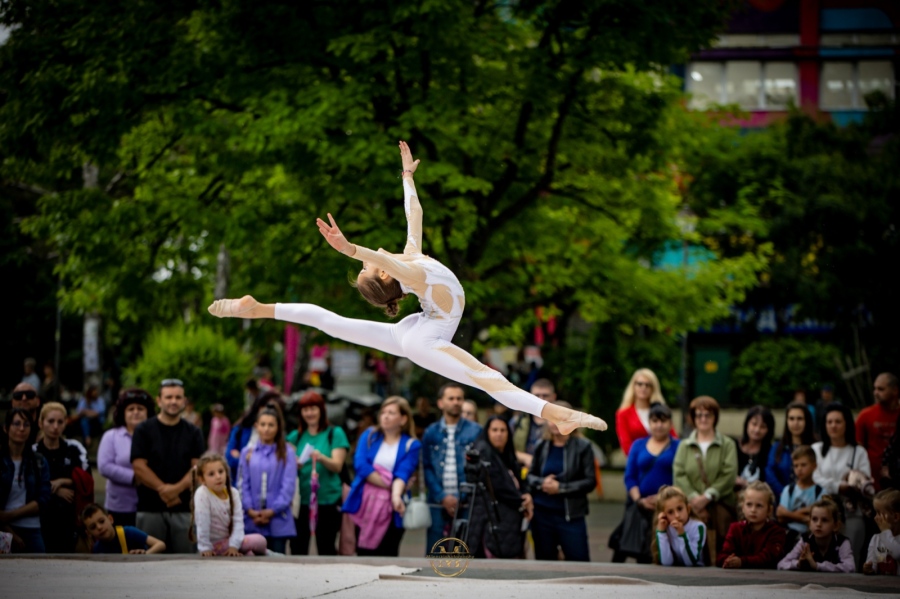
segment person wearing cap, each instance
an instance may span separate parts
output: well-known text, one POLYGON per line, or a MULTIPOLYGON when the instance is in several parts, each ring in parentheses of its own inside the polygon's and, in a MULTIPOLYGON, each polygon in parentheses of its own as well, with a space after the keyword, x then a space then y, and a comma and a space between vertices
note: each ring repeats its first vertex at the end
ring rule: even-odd
MULTIPOLYGON (((635 440, 631 445, 624 476, 624 481, 628 495, 626 511, 632 503, 637 503, 640 515, 646 520, 648 532, 643 552, 630 552, 614 547, 613 562, 622 563, 629 557, 633 557, 640 563, 652 563, 652 556, 650 550, 650 532, 653 528, 653 514, 656 507, 657 493, 662 486, 669 486, 673 484, 673 462, 680 441, 671 437, 672 412, 665 403, 654 403, 650 405, 648 417, 650 436, 635 440)), ((627 532, 623 530, 624 522, 613 534, 610 544, 616 544, 613 539, 627 532)))
POLYGON ((349 447, 349 442, 342 428, 329 423, 323 397, 315 391, 307 391, 298 402, 300 417, 298 427, 287 436, 287 442, 296 447, 301 509, 295 523, 298 535, 291 540, 291 554, 296 555, 308 555, 311 535, 310 518, 310 501, 312 488, 313 456, 315 460, 315 469, 319 483, 317 496, 318 514, 315 530, 317 555, 337 555, 336 540, 341 528, 342 516, 339 508, 342 498, 342 483, 341 476, 349 447))
POLYGON ((114 409, 114 427, 106 431, 100 441, 97 457, 97 465, 100 472, 107 480, 106 489, 105 508, 114 518, 117 525, 126 526, 135 526, 138 501, 137 483, 131 460, 132 439, 136 428, 155 412, 153 398, 144 389, 130 388, 121 390, 114 409))
POLYGON ((184 383, 178 379, 165 379, 160 384, 160 390, 156 400, 160 412, 137 426, 132 439, 131 460, 137 482, 139 482, 136 527, 163 541, 170 553, 194 553, 195 549, 189 538, 190 523, 191 471, 205 450, 205 441, 199 428, 181 418, 186 402, 184 383))
POLYGON ((28 414, 31 424, 30 431, 27 443, 30 448, 36 441, 39 430, 38 421, 38 415, 41 404, 40 398, 36 388, 31 383, 25 382, 21 382, 13 389, 11 407, 25 410, 28 414))

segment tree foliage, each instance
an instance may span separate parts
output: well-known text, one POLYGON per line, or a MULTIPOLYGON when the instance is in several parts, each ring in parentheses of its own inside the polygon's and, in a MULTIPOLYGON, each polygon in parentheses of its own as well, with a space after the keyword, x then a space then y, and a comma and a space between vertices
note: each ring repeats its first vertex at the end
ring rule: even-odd
MULTIPOLYGON (((742 135, 734 129, 718 127, 688 154, 690 178, 686 193, 691 206, 699 214, 698 231, 705 244, 726 256, 742 255, 766 244, 774 248, 771 263, 758 284, 748 295, 747 303, 755 307, 773 306, 780 320, 794 303, 798 306, 797 320, 811 318, 835 327, 833 336, 847 353, 853 353, 851 329, 858 328, 876 369, 893 369, 899 356, 894 332, 900 323, 896 307, 900 296, 892 275, 900 258, 900 203, 900 179, 896 170, 900 160, 900 140, 896 107, 882 96, 869 96, 870 109, 862 123, 840 128, 795 110, 785 122, 742 135)), ((783 332, 787 324, 781 319, 778 329, 783 332)))
POLYGON ((738 356, 731 378, 731 394, 743 405, 761 404, 773 408, 781 408, 791 399, 794 391, 819 389, 823 384, 835 382, 839 375, 834 364, 839 351, 836 346, 822 342, 789 338, 763 340, 750 345, 738 356))
MULTIPOLYGON (((346 284, 346 272, 356 265, 325 249, 313 225, 315 217, 332 211, 351 240, 370 247, 399 248, 404 234, 395 142, 407 138, 423 164, 417 180, 425 209, 426 251, 451 267, 465 285, 469 301, 459 343, 473 345, 476 331, 492 326, 498 339, 524 329, 538 305, 567 318, 579 311, 588 320, 656 331, 691 329, 711 323, 744 295, 765 263, 765 244, 684 271, 653 268, 654 257, 666 243, 683 238, 675 217, 683 198, 679 183, 688 153, 708 131, 683 111, 679 85, 657 66, 679 61, 712 38, 730 11, 729 2, 595 0, 522 2, 505 5, 482 2, 259 2, 98 3, 4 1, 0 21, 15 28, 0 52, 0 151, 4 185, 26 185, 38 198, 39 215, 28 220, 26 230, 58 250, 63 306, 68 312, 97 311, 106 318, 108 341, 130 352, 154 325, 200 314, 212 298, 218 254, 224 247, 231 259, 230 294, 252 293, 264 300, 312 301, 352 316, 376 317, 346 284), (91 184, 85 164, 100 169, 96 186, 91 184)), ((271 335, 271 324, 252 327, 249 335, 271 335)), ((238 334, 238 323, 222 323, 225 330, 238 334)))
POLYGON ((136 385, 153 393, 158 390, 160 381, 169 378, 177 378, 185 382, 185 393, 193 402, 197 411, 204 414, 213 403, 222 403, 228 413, 237 415, 243 407, 243 385, 252 374, 253 362, 235 340, 227 338, 209 327, 178 324, 166 329, 157 329, 150 334, 144 343, 142 356, 136 363, 125 371, 125 380, 127 385, 136 385))

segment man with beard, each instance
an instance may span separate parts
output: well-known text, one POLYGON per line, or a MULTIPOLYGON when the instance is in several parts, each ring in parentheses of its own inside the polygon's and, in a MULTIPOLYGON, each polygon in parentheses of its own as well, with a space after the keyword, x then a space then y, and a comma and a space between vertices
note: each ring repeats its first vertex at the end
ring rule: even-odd
POLYGON ((135 429, 132 442, 131 459, 138 488, 138 501, 136 519, 137 528, 164 542, 170 553, 195 553, 189 538, 190 523, 191 471, 205 449, 204 438, 199 428, 180 417, 186 406, 186 399, 183 381, 176 379, 166 379, 161 382, 159 395, 156 399, 160 411, 158 415, 147 419, 135 429))

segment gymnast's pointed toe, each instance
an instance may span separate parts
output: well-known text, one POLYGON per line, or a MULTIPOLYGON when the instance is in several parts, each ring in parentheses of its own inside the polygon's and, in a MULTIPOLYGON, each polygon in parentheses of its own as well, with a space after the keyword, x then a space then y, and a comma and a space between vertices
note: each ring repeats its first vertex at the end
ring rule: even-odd
POLYGON ((227 302, 232 300, 215 300, 208 308, 209 313, 217 317, 222 318, 228 316, 225 310, 225 306, 227 302))

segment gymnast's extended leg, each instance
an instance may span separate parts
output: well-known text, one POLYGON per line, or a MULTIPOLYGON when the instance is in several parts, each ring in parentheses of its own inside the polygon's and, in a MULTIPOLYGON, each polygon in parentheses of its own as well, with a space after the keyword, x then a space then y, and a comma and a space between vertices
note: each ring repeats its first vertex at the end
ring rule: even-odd
POLYGON ((402 331, 406 326, 403 321, 391 324, 342 317, 328 310, 312 304, 299 303, 283 304, 261 304, 249 295, 237 300, 218 300, 209 307, 209 312, 217 317, 258 318, 271 318, 316 328, 333 337, 352 343, 368 347, 397 356, 402 356, 402 331))
POLYGON ((607 429, 607 424, 601 419, 591 415, 547 402, 513 385, 500 373, 483 364, 466 351, 447 341, 434 338, 418 329, 414 329, 402 336, 402 350, 409 359, 420 366, 454 381, 481 389, 501 403, 514 410, 522 411, 548 420, 556 424, 562 434, 569 434, 576 428, 585 427, 603 431, 607 429))

